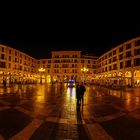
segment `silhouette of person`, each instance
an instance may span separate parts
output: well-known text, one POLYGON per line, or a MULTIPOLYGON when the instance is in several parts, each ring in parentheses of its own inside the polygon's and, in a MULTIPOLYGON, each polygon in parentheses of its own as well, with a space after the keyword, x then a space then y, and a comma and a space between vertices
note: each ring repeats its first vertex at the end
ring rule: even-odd
POLYGON ((6 81, 7 80, 3 79, 3 86, 6 87, 6 81))
POLYGON ((76 104, 78 109, 80 106, 80 102, 81 98, 80 93, 80 87, 79 83, 77 83, 76 88, 76 95, 77 103, 76 104))
POLYGON ((82 106, 84 103, 84 94, 86 90, 86 89, 83 82, 80 84, 80 105, 82 101, 82 106))

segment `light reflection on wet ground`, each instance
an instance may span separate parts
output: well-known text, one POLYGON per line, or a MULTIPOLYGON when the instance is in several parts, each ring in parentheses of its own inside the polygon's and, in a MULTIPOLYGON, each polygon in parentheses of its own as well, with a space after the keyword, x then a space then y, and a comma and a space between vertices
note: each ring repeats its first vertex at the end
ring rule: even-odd
MULTIPOLYGON (((7 87, 6 89, 2 88, 0 88, 0 97, 8 97, 6 98, 13 96, 17 97, 20 99, 31 99, 35 101, 33 102, 45 102, 53 100, 52 101, 52 102, 58 98, 60 99, 61 103, 67 104, 71 104, 75 105, 76 100, 75 95, 75 88, 68 88, 65 86, 64 85, 62 89, 59 84, 55 84, 53 85, 49 84, 47 85, 15 85, 11 87, 7 87)), ((90 102, 94 101, 98 103, 104 101, 104 99, 107 103, 108 99, 112 104, 117 104, 124 107, 128 109, 132 109, 136 107, 140 106, 140 88, 133 89, 129 89, 126 91, 119 91, 111 90, 103 88, 93 87, 95 86, 89 86, 91 87, 86 87, 86 91, 85 95, 84 100, 85 105, 89 104, 90 102)))
MULTIPOLYGON (((11 107, 18 107, 26 110, 30 113, 34 113, 40 118, 52 117, 61 118, 63 122, 74 121, 76 118, 78 123, 82 124, 82 119, 87 123, 93 124, 97 121, 101 122, 101 124, 108 132, 111 135, 115 138, 121 137, 114 133, 116 132, 111 132, 110 128, 107 128, 108 124, 102 122, 109 117, 111 118, 115 114, 120 113, 127 113, 126 115, 130 116, 133 120, 132 116, 140 120, 140 88, 130 88, 125 90, 127 91, 122 91, 112 90, 104 88, 93 86, 86 86, 86 92, 84 98, 84 104, 81 108, 80 113, 76 109, 76 97, 75 88, 69 88, 65 85, 61 85, 57 84, 49 84, 43 85, 16 85, 9 87, 5 88, 0 88, 0 106, 6 105, 6 103, 11 107)), ((116 122, 113 122, 114 128, 116 122)), ((16 110, 12 111, 9 112, 16 112, 16 110)), ((43 127, 47 129, 43 124, 42 128, 43 127)), ((118 123, 121 120, 117 120, 118 123)), ((111 126, 113 124, 109 122, 111 126)), ((77 128, 77 125, 73 126, 77 128)), ((124 125, 124 129, 127 129, 124 125)), ((4 113, 7 115, 7 112, 4 113)), ((120 133, 123 135, 123 132, 120 133)), ((31 118, 28 119, 31 120, 31 118)), ((128 118, 130 117, 125 117, 128 118)), ((129 120, 128 121, 129 124, 129 120)))

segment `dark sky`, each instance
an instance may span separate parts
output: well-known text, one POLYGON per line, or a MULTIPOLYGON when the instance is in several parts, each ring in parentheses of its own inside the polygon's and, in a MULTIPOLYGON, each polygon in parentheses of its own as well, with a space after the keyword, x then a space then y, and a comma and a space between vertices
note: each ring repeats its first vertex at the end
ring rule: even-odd
POLYGON ((139 13, 138 8, 131 9, 134 7, 131 2, 129 6, 124 5, 114 4, 114 7, 109 5, 108 7, 99 4, 98 7, 95 4, 94 6, 90 4, 86 5, 84 2, 81 6, 78 5, 74 6, 74 4, 67 6, 53 6, 48 10, 49 6, 39 7, 40 6, 31 7, 31 5, 25 8, 23 5, 15 10, 13 7, 6 13, 5 11, 1 14, 0 31, 0 43, 5 44, 22 51, 36 58, 47 58, 51 55, 50 51, 59 50, 80 50, 85 53, 94 54, 95 56, 99 56, 107 51, 113 47, 127 40, 135 37, 140 36, 140 28, 139 13))

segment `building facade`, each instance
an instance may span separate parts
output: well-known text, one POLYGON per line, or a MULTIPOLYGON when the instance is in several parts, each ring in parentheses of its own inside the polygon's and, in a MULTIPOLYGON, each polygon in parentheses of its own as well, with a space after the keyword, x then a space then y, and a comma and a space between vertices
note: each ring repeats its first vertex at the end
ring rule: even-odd
POLYGON ((82 55, 81 51, 51 51, 52 56, 48 59, 40 59, 38 60, 20 51, 4 45, 0 45, 0 83, 2 83, 4 79, 8 83, 37 83, 68 82, 68 80, 73 80, 77 81, 90 82, 101 85, 117 85, 140 86, 140 37, 132 39, 121 44, 113 48, 109 51, 99 57, 97 57, 86 55, 82 55))
POLYGON ((97 63, 98 64, 97 69, 97 73, 94 80, 95 83, 103 85, 122 85, 135 86, 139 86, 140 84, 140 37, 138 37, 133 39, 132 39, 121 44, 112 49, 98 58, 97 63))
POLYGON ((44 70, 46 71, 42 72, 41 77, 44 83, 46 81, 47 83, 52 82, 68 82, 68 80, 73 80, 79 82, 81 81, 86 82, 91 82, 95 74, 96 70, 96 62, 97 58, 92 56, 85 55, 81 55, 81 51, 52 51, 52 58, 50 59, 45 59, 37 60, 38 62, 38 69, 41 68, 46 69, 44 70))
POLYGON ((8 83, 32 83, 36 81, 37 65, 37 60, 26 54, 22 52, 12 48, 8 46, 2 45, 0 45, 0 83, 2 83, 4 79, 8 83))
POLYGON ((0 45, 0 83, 3 83, 4 80, 6 80, 6 83, 10 84, 11 83, 25 83, 23 84, 30 83, 42 83, 63 82, 67 82, 68 80, 83 81, 91 81, 95 73, 96 69, 96 62, 97 58, 95 57, 90 56, 86 55, 81 55, 81 51, 53 51, 52 53, 52 57, 49 59, 42 59, 38 60, 20 51, 5 45, 0 45))

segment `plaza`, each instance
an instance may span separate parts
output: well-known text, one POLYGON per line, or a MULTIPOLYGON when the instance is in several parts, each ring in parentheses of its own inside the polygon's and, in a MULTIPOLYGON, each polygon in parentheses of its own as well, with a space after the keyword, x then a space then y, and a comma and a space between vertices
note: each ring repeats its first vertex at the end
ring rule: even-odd
POLYGON ((140 139, 140 90, 139 88, 127 88, 121 91, 119 90, 113 90, 103 87, 90 85, 86 85, 86 91, 84 99, 84 105, 80 107, 80 111, 77 111, 76 106, 75 87, 70 88, 66 85, 54 84, 34 84, 30 85, 16 85, 4 88, 2 86, 0 89, 0 140, 54 140, 62 140, 66 139, 77 140, 120 140, 124 139, 131 140, 133 139, 138 140, 140 139))

